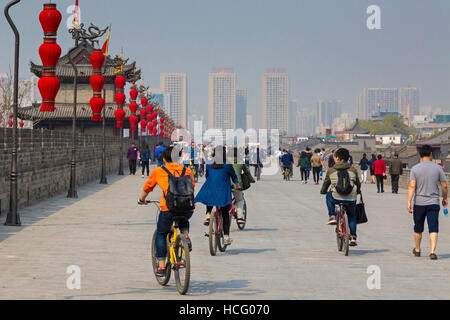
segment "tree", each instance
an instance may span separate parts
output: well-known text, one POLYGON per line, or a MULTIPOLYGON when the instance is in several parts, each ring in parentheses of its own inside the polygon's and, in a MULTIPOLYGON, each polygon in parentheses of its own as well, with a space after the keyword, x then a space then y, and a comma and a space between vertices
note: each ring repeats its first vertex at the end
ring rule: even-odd
MULTIPOLYGON (((14 81, 12 74, 11 67, 9 67, 9 74, 0 75, 0 127, 6 127, 8 123, 9 119, 9 115, 13 113, 14 81)), ((19 82, 18 104, 18 108, 23 107, 24 99, 26 97, 30 94, 31 90, 31 82, 26 81, 19 82)))

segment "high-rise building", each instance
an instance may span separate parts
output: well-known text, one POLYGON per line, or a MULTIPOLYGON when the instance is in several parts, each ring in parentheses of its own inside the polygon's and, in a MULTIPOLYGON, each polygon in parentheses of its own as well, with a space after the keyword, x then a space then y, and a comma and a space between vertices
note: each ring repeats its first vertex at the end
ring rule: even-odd
POLYGON ((317 104, 315 116, 317 121, 317 125, 320 125, 326 127, 331 127, 334 119, 340 117, 342 110, 342 100, 331 100, 327 101, 323 100, 319 100, 317 104))
POLYGON ((208 125, 210 129, 236 129, 236 75, 233 73, 220 72, 218 73, 213 73, 209 74, 209 112, 208 125))
POLYGON ((359 97, 358 106, 358 119, 368 119, 382 111, 395 112, 399 112, 399 89, 395 88, 365 88, 362 93, 359 97))
POLYGON ((247 89, 237 89, 236 92, 236 128, 239 129, 243 129, 245 132, 247 129, 247 89))
POLYGON ((187 75, 184 73, 161 73, 160 76, 160 87, 163 92, 170 95, 171 99, 170 107, 170 111, 169 115, 175 122, 181 124, 185 129, 187 125, 188 101, 188 90, 187 75))
POLYGON ((289 131, 289 104, 290 100, 289 89, 289 75, 286 73, 265 73, 262 77, 262 128, 270 130, 273 129, 278 129, 281 134, 287 134, 289 131))
POLYGON ((253 116, 249 114, 247 114, 246 117, 246 126, 247 130, 249 129, 253 129, 253 116))
POLYGON ((290 100, 289 111, 289 135, 294 135, 298 134, 297 119, 298 107, 298 103, 296 100, 292 100, 291 102, 290 100))
POLYGON ((416 88, 409 87, 407 88, 399 88, 399 111, 403 116, 412 120, 413 117, 420 114, 420 101, 419 90, 416 88))
POLYGON ((300 109, 300 107, 297 112, 296 120, 297 124, 296 123, 297 130, 297 134, 301 136, 310 136, 315 134, 315 129, 317 125, 316 122, 316 117, 314 112, 307 108, 300 109))

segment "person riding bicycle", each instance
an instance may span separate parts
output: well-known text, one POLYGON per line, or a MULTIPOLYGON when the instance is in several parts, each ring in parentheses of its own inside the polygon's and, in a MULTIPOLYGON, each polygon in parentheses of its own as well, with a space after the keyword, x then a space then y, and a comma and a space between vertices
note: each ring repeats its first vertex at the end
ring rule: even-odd
MULTIPOLYGON (((192 248, 192 243, 189 237, 189 219, 193 216, 193 211, 182 214, 170 212, 167 206, 165 196, 167 193, 169 186, 169 174, 161 167, 157 167, 152 172, 145 184, 141 195, 139 199, 139 205, 146 205, 146 199, 149 193, 152 192, 157 185, 162 189, 163 193, 159 204, 161 209, 157 223, 156 247, 158 263, 159 264, 158 268, 155 272, 157 276, 165 276, 166 272, 166 266, 165 264, 167 252, 167 235, 170 231, 173 223, 174 216, 184 216, 186 220, 179 222, 179 227, 181 231, 185 236, 191 250, 192 248)), ((172 157, 178 152, 172 147, 168 147, 162 153, 162 160, 164 164, 164 168, 168 170, 173 175, 178 177, 182 174, 184 167, 173 162, 172 157)), ((192 181, 195 187, 195 182, 192 176, 191 170, 187 168, 184 175, 191 175, 192 181)))
POLYGON ((184 164, 184 167, 189 167, 194 166, 195 168, 195 172, 194 174, 197 179, 198 175, 199 167, 200 149, 199 148, 195 146, 195 142, 191 142, 191 146, 187 149, 187 159, 184 164))
MULTIPOLYGON (((291 170, 294 161, 293 160, 293 156, 287 150, 283 150, 283 154, 281 157, 282 172, 284 176, 285 171, 288 170, 291 170)), ((289 171, 289 175, 290 175, 290 171, 289 171)))
MULTIPOLYGON (((244 174, 251 178, 250 181, 252 183, 256 183, 252 176, 248 167, 238 156, 238 149, 234 147, 234 155, 233 168, 237 176, 239 181, 239 185, 243 187, 242 179, 242 175, 244 174)), ((235 184, 232 181, 232 186, 233 196, 235 197, 236 203, 237 220, 242 222, 243 218, 243 214, 245 202, 244 195, 244 191, 237 188, 235 184)))
POLYGON ((240 187, 238 178, 231 164, 226 164, 226 149, 222 146, 218 146, 214 149, 213 156, 213 164, 206 164, 206 180, 201 189, 195 198, 195 203, 201 202, 207 206, 206 215, 204 222, 205 225, 209 225, 212 210, 215 206, 219 209, 223 220, 224 242, 226 245, 230 245, 232 241, 229 236, 230 232, 230 219, 229 212, 231 208, 232 201, 231 190, 231 180, 236 184, 236 188, 239 189, 240 187))
POLYGON ((203 143, 200 147, 200 159, 199 174, 201 171, 203 175, 205 172, 205 167, 207 160, 207 152, 204 144, 203 143))
MULTIPOLYGON (((328 209, 329 219, 327 223, 329 225, 336 224, 336 217, 335 206, 341 202, 346 204, 346 211, 348 218, 351 237, 350 244, 352 246, 356 246, 357 230, 356 203, 358 194, 361 194, 361 184, 359 179, 359 175, 356 169, 349 164, 349 150, 342 148, 336 151, 335 156, 336 164, 328 170, 321 190, 321 194, 326 195, 326 202, 328 209), (340 194, 336 189, 340 190, 341 186, 337 184, 342 183, 342 178, 345 174, 345 170, 350 180, 350 184, 352 187, 349 194, 340 194), (331 185, 331 189, 329 192, 328 189, 331 185)), ((349 183, 344 180, 344 184, 349 183)))

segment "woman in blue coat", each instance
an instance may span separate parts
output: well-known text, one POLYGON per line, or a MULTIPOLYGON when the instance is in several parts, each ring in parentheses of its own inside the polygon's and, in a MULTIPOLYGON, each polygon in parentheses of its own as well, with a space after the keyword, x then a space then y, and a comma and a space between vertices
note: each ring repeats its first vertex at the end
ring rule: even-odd
POLYGON ((230 219, 229 212, 231 208, 232 198, 231 191, 231 180, 239 187, 239 180, 232 166, 232 165, 226 163, 226 149, 221 146, 215 148, 213 153, 214 163, 206 165, 206 180, 201 189, 195 198, 196 203, 200 202, 206 205, 207 207, 206 217, 204 223, 205 225, 209 225, 211 214, 213 207, 219 208, 223 219, 224 241, 225 245, 230 245, 232 241, 229 236, 230 230, 230 219))

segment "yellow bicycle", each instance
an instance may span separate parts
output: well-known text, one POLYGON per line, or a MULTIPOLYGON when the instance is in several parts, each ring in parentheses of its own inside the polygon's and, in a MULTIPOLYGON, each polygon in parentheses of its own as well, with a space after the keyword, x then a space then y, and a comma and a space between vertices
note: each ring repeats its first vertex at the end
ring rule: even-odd
MULTIPOLYGON (((165 286, 169 282, 172 270, 174 272, 177 289, 179 294, 183 295, 187 293, 190 281, 190 251, 188 243, 184 235, 180 232, 179 223, 187 218, 183 216, 176 216, 174 219, 174 223, 170 231, 167 236, 167 250, 168 254, 166 258, 166 274, 162 277, 155 274, 157 280, 160 285, 165 286)), ((158 261, 156 255, 156 240, 157 230, 155 230, 152 240, 152 257, 153 271, 158 267, 158 261)), ((155 205, 158 209, 158 216, 160 211, 159 201, 146 201, 155 205)))

